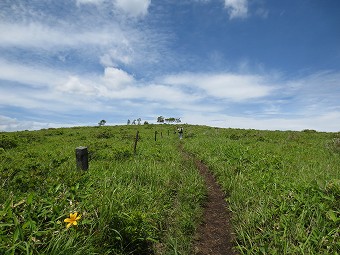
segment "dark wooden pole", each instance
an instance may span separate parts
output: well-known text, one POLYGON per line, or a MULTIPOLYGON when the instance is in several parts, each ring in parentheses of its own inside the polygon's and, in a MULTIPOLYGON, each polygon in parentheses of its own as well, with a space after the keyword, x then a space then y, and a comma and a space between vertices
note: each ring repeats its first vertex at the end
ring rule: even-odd
POLYGON ((155 142, 157 139, 157 131, 155 131, 155 142))
POLYGON ((88 170, 89 167, 88 162, 88 151, 87 147, 86 147, 81 146, 76 148, 76 158, 77 168, 80 169, 84 170, 88 170))
POLYGON ((139 131, 137 131, 135 140, 134 149, 134 154, 136 154, 136 151, 138 139, 139 131))

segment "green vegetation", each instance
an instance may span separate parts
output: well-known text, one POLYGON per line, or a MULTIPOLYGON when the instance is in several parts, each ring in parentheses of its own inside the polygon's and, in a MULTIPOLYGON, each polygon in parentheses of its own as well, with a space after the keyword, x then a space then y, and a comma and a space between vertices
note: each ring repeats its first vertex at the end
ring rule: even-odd
POLYGON ((340 133, 319 133, 308 129, 301 132, 260 131, 254 130, 219 129, 203 127, 196 127, 194 133, 196 138, 185 141, 185 148, 203 160, 214 173, 228 196, 229 207, 233 214, 233 226, 236 234, 237 250, 242 254, 338 254, 340 247, 340 133))
POLYGON ((176 136, 167 136, 154 142, 154 131, 163 127, 149 125, 144 127, 138 127, 140 139, 137 146, 137 154, 133 155, 133 148, 137 127, 132 126, 53 129, 29 132, 1 133, 0 170, 0 254, 176 254, 189 254, 191 241, 201 210, 200 205, 204 195, 204 185, 192 162, 185 162, 177 147, 178 141, 176 136), (88 171, 76 170, 75 148, 81 145, 88 146, 90 161, 88 171), (64 220, 76 211, 82 218, 77 221, 78 225, 67 229, 64 220))
POLYGON ((201 177, 191 161, 183 159, 178 146, 181 141, 185 149, 207 164, 226 193, 230 209, 233 215, 232 219, 235 235, 235 246, 240 254, 338 254, 340 247, 340 133, 322 133, 311 130, 292 132, 225 129, 184 125, 184 139, 180 141, 174 133, 174 127, 167 125, 148 125, 130 126, 106 126, 0 133, 0 254, 191 254, 191 242, 202 211, 201 205, 206 191, 201 177), (88 146, 90 160, 88 171, 76 170, 75 148, 79 146, 88 146), (65 219, 75 212, 81 215, 77 225, 66 228, 65 219), (139 133, 136 155, 133 150, 137 129, 139 133), (164 134, 155 139, 155 131, 164 134))

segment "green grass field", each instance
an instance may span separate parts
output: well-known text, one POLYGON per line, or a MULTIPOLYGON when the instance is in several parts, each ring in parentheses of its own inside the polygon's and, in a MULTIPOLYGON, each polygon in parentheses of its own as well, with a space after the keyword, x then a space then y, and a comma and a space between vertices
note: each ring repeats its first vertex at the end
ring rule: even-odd
POLYGON ((236 234, 237 248, 241 254, 338 254, 340 247, 340 133, 319 133, 308 130, 301 132, 292 132, 222 129, 198 127, 193 134, 194 139, 189 139, 185 144, 186 149, 200 158, 207 164, 217 177, 219 182, 228 196, 229 207, 233 214, 232 223, 236 234))
POLYGON ((240 254, 336 254, 340 247, 340 133, 322 133, 310 131, 294 132, 223 129, 200 126, 184 125, 184 139, 179 141, 173 125, 139 125, 141 126, 86 127, 5 133, 0 134, 0 254, 192 254, 191 247, 192 238, 202 214, 202 205, 206 192, 203 180, 192 162, 184 159, 178 147, 181 141, 184 148, 208 165, 227 195, 236 239, 235 247, 240 254), (83 171, 76 168, 75 149, 79 146, 87 146, 89 151, 89 171, 83 171), (68 228, 64 220, 76 211, 81 217, 76 224, 68 228), (135 155, 133 150, 137 129, 140 136, 135 155))

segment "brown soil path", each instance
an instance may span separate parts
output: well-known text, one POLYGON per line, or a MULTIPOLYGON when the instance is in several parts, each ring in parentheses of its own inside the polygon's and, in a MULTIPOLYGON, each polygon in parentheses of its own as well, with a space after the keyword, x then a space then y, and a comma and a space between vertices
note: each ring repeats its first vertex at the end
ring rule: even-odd
POLYGON ((195 236, 195 240, 193 246, 193 253, 196 255, 234 255, 238 254, 233 249, 233 237, 231 224, 230 220, 231 214, 228 210, 225 199, 225 195, 217 183, 214 177, 211 173, 206 165, 183 150, 182 146, 180 146, 181 151, 186 159, 193 159, 197 168, 204 179, 208 191, 206 200, 203 206, 204 207, 203 220, 201 224, 198 228, 195 236))

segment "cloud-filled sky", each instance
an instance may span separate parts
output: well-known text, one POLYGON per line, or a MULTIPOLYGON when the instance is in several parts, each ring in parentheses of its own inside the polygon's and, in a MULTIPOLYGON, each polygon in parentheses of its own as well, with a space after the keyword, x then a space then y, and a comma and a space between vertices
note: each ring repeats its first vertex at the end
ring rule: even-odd
POLYGON ((0 131, 6 131, 87 125, 96 125, 103 118, 110 124, 126 124, 128 120, 139 119, 155 124, 158 116, 181 118, 182 122, 220 127, 291 130, 315 129, 321 131, 340 131, 340 0, 308 0, 286 1, 253 0, 88 0, 0 0, 0 131))

